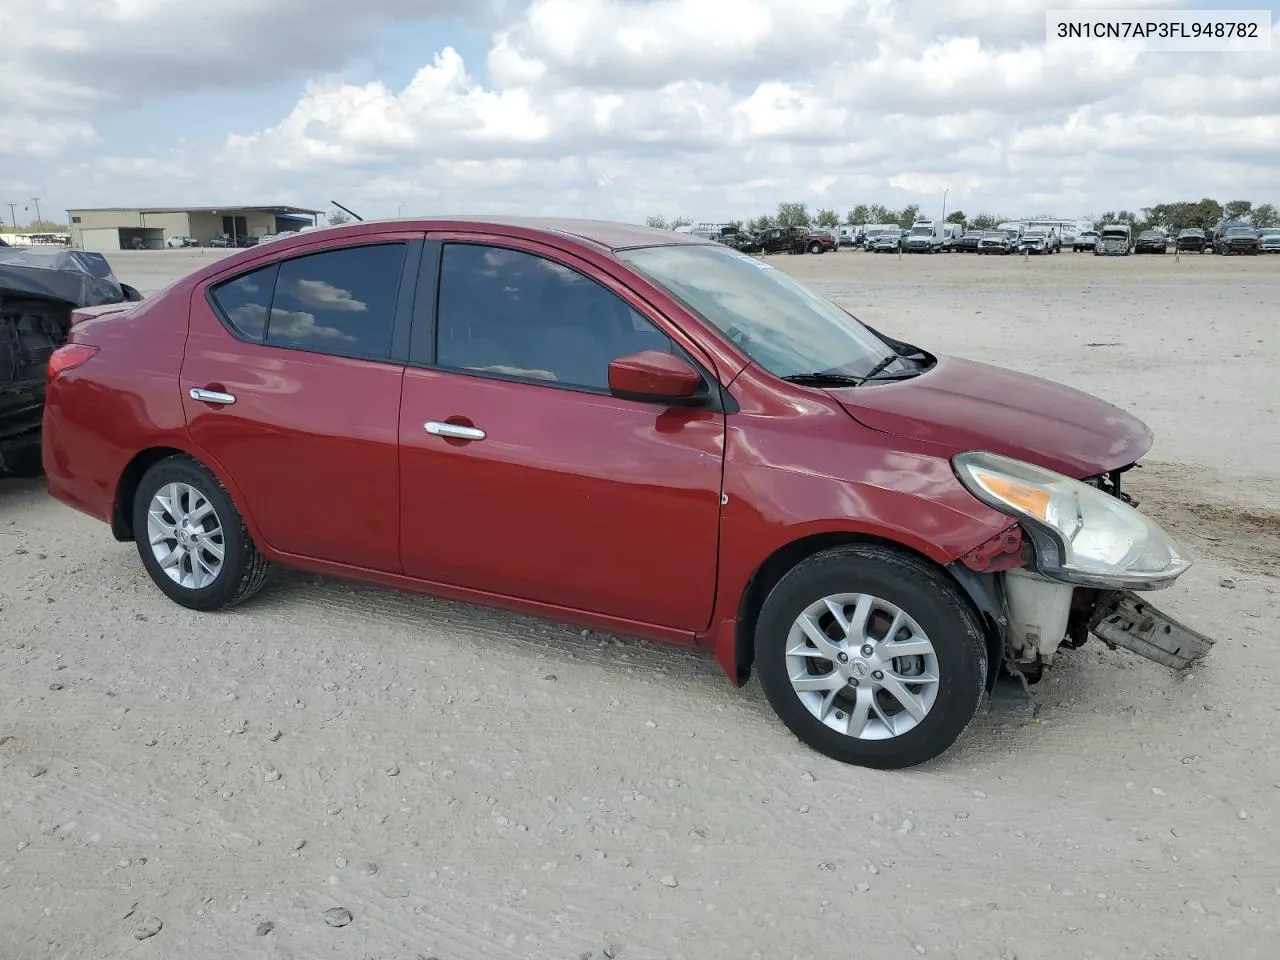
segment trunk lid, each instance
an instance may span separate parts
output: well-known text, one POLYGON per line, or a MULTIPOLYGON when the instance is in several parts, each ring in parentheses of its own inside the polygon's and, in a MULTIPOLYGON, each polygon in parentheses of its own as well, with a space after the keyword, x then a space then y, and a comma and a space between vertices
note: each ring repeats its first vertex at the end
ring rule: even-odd
POLYGON ((951 357, 939 357, 934 368, 910 380, 828 390, 855 421, 880 432, 943 445, 954 453, 982 449, 1021 459, 1079 479, 1133 464, 1150 450, 1153 437, 1145 423, 1115 406, 1072 387, 992 365, 951 357))

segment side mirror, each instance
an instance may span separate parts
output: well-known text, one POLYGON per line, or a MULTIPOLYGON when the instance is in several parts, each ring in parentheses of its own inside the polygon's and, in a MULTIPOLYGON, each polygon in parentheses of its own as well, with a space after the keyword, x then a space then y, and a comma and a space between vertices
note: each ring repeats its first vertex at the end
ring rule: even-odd
POLYGON ((647 350, 616 358, 608 366, 609 389, 613 396, 625 399, 674 405, 695 405, 704 399, 698 395, 703 385, 703 378, 692 365, 680 357, 658 350, 647 350))

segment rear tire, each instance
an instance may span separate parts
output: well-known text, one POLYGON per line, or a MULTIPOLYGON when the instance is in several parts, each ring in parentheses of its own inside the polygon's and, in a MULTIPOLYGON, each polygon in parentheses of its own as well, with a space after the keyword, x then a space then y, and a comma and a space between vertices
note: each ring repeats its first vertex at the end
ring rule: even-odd
POLYGON ((805 744, 836 761, 883 769, 897 769, 922 763, 943 754, 968 728, 985 697, 988 657, 985 636, 976 613, 944 573, 905 551, 879 545, 859 544, 830 549, 801 562, 777 583, 766 598, 755 628, 755 663, 765 695, 782 722, 805 744), (901 649, 913 652, 893 656, 886 645, 895 640, 901 649), (930 678, 929 682, 910 683, 912 675, 930 678), (850 628, 846 639, 845 624, 864 624, 850 628), (861 734, 849 732, 859 723, 861 734), (813 640, 815 629, 823 647, 813 640))
POLYGON ((230 608, 250 598, 264 586, 271 569, 269 561, 260 554, 231 498, 216 477, 204 465, 184 454, 163 459, 147 470, 140 482, 133 501, 133 532, 139 555, 154 584, 173 601, 192 610, 207 611, 230 608))

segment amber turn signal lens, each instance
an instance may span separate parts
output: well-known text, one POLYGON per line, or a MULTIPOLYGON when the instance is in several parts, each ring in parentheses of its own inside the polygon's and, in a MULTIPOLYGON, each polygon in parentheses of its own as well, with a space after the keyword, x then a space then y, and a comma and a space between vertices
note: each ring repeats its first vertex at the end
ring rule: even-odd
POLYGON ((975 478, 980 485, 993 496, 1041 520, 1045 520, 1051 499, 1051 493, 1040 488, 1024 484, 1007 477, 978 472, 975 478))

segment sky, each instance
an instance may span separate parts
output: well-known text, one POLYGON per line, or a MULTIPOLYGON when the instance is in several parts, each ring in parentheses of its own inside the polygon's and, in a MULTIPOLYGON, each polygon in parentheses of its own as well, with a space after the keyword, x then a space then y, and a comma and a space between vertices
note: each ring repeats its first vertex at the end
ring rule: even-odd
POLYGON ((1200 197, 1280 203, 1280 4, 1101 0, 286 0, 0 0, 0 218, 34 219, 34 196, 44 217, 64 221, 67 207, 290 204, 330 211, 334 199, 367 218, 458 213, 511 213, 641 220, 650 215, 708 221, 751 218, 789 200, 846 213, 854 204, 918 205, 925 216, 950 212, 1077 217, 1200 197), (1274 36, 1271 52, 1146 52, 1046 45, 1045 10, 1071 8, 1143 8, 1148 19, 1174 7, 1271 10, 1274 36))

